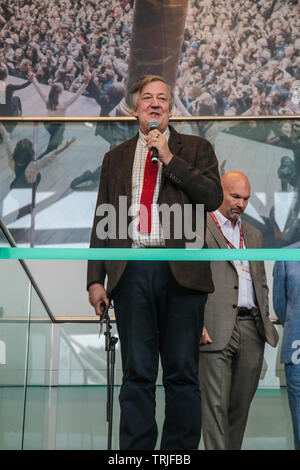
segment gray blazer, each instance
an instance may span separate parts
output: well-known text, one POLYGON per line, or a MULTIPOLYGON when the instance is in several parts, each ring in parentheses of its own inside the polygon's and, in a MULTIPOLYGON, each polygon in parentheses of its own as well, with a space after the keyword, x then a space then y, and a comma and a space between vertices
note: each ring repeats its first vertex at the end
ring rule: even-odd
MULTIPOLYGON (((238 294, 238 275, 235 267, 233 261, 211 261, 212 276, 215 288, 214 293, 209 295, 206 305, 205 312, 204 325, 207 329, 209 335, 213 342, 210 344, 200 345, 200 351, 212 351, 223 350, 229 342, 234 326, 237 314, 238 294)), ((272 346, 276 346, 278 339, 278 333, 269 318, 268 295, 268 289, 264 265, 264 261, 250 261, 250 269, 256 297, 256 301, 260 311, 264 328, 265 339, 272 346)), ((206 241, 209 248, 218 248, 229 249, 222 234, 209 215, 207 218, 207 226, 206 241)), ((247 223, 243 221, 243 234, 247 248, 262 248, 262 237, 259 231, 247 223)))

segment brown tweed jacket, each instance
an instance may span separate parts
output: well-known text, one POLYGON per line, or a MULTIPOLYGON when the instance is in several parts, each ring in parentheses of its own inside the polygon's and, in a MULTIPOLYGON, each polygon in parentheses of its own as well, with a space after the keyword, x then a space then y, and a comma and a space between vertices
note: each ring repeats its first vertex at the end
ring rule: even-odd
MULTIPOLYGON (((170 126, 169 146, 173 156, 171 162, 164 167, 158 199, 158 204, 166 203, 170 206, 175 203, 180 204, 183 213, 184 204, 193 204, 193 211, 196 204, 204 204, 205 211, 212 211, 219 207, 222 201, 222 189, 220 183, 217 160, 211 145, 208 141, 197 136, 179 134, 170 126)), ((127 196, 127 206, 131 205, 131 188, 132 170, 138 136, 137 134, 133 139, 127 141, 112 150, 105 155, 102 165, 98 198, 96 208, 102 204, 108 203, 113 205, 116 211, 116 233, 119 234, 119 213, 120 209, 119 196, 127 196)), ((172 273, 179 284, 185 287, 205 292, 213 292, 213 286, 209 262, 199 262, 171 261, 170 266, 172 273)), ((108 277, 107 291, 111 292, 118 282, 125 268, 127 261, 113 261, 93 260, 88 262, 87 287, 96 282, 103 284, 107 274, 108 277)), ((132 240, 128 237, 124 239, 119 238, 102 240, 97 237, 96 229, 101 217, 97 216, 95 211, 90 247, 97 248, 131 248, 132 240)), ((167 248, 184 248, 187 240, 183 237, 179 239, 174 239, 174 228, 171 224, 171 237, 165 241, 167 248)), ((132 219, 127 215, 127 227, 132 219)), ((123 218, 120 225, 126 223, 123 218)))

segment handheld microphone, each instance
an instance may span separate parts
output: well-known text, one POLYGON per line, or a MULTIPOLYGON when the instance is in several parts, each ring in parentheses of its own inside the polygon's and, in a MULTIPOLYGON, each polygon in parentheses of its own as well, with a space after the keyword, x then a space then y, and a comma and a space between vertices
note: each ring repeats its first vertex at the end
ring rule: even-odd
MULTIPOLYGON (((158 161, 158 152, 157 148, 153 147, 151 147, 150 150, 152 153, 151 152, 151 157, 152 163, 157 163, 158 161)), ((159 122, 156 120, 150 120, 148 123, 148 127, 149 131, 160 128, 159 127, 159 122)))

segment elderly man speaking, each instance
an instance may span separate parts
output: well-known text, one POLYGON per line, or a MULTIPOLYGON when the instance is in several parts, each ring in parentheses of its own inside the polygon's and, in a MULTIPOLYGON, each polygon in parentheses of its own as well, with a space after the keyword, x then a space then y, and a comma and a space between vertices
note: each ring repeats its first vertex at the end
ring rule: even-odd
MULTIPOLYGON (((88 286, 90 302, 99 316, 108 301, 108 295, 113 299, 117 325, 121 346, 123 378, 120 396, 121 415, 120 430, 120 446, 121 450, 154 449, 158 434, 155 416, 155 385, 158 373, 159 355, 161 359, 165 392, 165 418, 162 432, 161 449, 177 450, 198 448, 201 429, 201 402, 198 381, 198 347, 202 329, 204 308, 208 292, 214 291, 209 264, 204 262, 172 262, 154 261, 90 261, 88 265, 88 286), (106 290, 104 284, 106 275, 108 279, 106 290)), ((91 238, 91 247, 128 248, 185 248, 187 241, 184 232, 180 238, 174 236, 174 226, 164 232, 164 222, 157 212, 150 210, 153 204, 172 206, 177 203, 183 214, 185 205, 191 205, 194 220, 196 204, 203 204, 205 211, 215 210, 222 202, 222 194, 216 157, 209 142, 199 137, 179 134, 168 124, 173 102, 172 90, 161 76, 145 75, 131 87, 132 106, 140 128, 137 135, 106 154, 102 166, 97 206, 91 238), (99 228, 103 219, 101 208, 103 204, 112 204, 116 213, 116 229, 106 237, 99 237, 99 228), (134 225, 126 238, 126 231, 131 225, 130 213, 124 214, 124 206, 120 201, 120 196, 126 196, 128 206, 142 207, 139 223, 134 225), (159 162, 152 161, 154 149, 159 162)))

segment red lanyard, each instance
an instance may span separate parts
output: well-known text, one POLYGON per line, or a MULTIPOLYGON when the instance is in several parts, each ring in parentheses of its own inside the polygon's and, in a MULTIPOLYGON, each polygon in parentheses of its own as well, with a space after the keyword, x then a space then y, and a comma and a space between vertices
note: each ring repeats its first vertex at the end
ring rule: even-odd
MULTIPOLYGON (((222 234, 228 246, 232 249, 236 249, 236 247, 225 237, 220 225, 214 213, 210 212, 209 213, 209 214, 222 234)), ((242 249, 243 247, 243 236, 242 227, 240 224, 240 237, 239 248, 242 249)))

